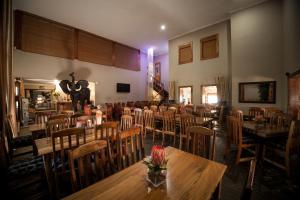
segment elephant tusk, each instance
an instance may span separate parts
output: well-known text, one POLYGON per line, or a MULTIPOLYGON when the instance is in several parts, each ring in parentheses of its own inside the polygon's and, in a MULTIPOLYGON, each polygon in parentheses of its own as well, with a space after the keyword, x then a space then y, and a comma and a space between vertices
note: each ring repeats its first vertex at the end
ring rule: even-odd
POLYGON ((72 91, 71 90, 68 84, 67 85, 68 91, 72 91))
POLYGON ((80 91, 81 89, 81 84, 79 89, 75 89, 75 91, 80 91))

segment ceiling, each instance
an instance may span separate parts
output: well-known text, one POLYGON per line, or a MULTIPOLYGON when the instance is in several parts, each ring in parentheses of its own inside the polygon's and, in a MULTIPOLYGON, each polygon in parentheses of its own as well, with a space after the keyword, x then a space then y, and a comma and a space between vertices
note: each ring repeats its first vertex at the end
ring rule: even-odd
POLYGON ((162 54, 168 52, 168 40, 200 28, 229 18, 231 12, 251 6, 266 0, 13 0, 13 8, 23 10, 90 32, 134 47, 146 52, 148 48, 154 47, 155 55, 162 54), (162 24, 166 25, 166 31, 159 30, 162 24))

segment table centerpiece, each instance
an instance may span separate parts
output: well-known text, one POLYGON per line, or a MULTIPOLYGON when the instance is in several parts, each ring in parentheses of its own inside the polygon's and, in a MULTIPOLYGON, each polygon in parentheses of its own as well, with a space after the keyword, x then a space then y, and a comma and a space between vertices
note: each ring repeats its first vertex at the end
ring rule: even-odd
POLYGON ((164 183, 165 183, 167 170, 167 163, 166 152, 164 148, 164 147, 158 145, 154 145, 152 148, 151 152, 151 156, 146 156, 148 157, 144 158, 144 162, 147 166, 148 168, 147 177, 146 179, 155 187, 157 187, 164 183))

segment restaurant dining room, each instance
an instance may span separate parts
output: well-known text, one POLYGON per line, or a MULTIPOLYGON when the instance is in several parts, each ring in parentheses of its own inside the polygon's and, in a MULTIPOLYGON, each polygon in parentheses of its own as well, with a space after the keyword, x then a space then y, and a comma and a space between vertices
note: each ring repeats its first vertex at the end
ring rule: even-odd
POLYGON ((52 199, 77 200, 95 199, 104 200, 211 200, 266 200, 300 199, 300 15, 300 0, 292 0, 122 0, 1 0, 0 15, 0 187, 1 199, 48 200, 52 199))

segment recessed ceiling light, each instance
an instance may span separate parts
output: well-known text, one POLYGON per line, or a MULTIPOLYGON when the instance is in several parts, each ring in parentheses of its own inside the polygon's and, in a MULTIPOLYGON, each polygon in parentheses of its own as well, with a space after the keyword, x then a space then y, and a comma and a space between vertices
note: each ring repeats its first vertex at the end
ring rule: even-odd
POLYGON ((166 28, 166 26, 165 25, 161 25, 160 28, 161 30, 165 30, 166 28))

